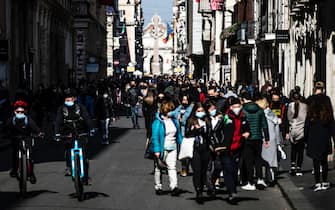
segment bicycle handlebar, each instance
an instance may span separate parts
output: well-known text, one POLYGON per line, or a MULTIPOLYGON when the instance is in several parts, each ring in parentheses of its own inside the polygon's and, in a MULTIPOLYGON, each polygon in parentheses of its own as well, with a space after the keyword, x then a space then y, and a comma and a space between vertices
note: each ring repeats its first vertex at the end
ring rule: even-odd
POLYGON ((55 141, 58 142, 62 141, 62 139, 76 138, 85 137, 83 136, 88 136, 88 133, 83 133, 74 135, 71 133, 68 135, 62 135, 56 136, 56 137, 55 141))

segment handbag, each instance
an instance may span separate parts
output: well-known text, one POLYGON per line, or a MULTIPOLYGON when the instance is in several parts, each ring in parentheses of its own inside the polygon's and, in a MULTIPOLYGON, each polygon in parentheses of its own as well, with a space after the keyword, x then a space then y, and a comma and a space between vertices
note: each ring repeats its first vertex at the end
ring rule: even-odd
POLYGON ((149 140, 148 141, 147 139, 146 146, 144 154, 144 158, 147 159, 151 159, 151 161, 154 157, 154 154, 151 149, 151 145, 152 143, 151 139, 149 140))
POLYGON ((178 154, 178 159, 181 160, 188 158, 193 158, 193 153, 195 137, 192 137, 188 138, 184 137, 180 147, 179 156, 178 154))
POLYGON ((155 157, 154 159, 155 163, 160 170, 166 170, 168 167, 165 161, 164 161, 159 158, 155 157))

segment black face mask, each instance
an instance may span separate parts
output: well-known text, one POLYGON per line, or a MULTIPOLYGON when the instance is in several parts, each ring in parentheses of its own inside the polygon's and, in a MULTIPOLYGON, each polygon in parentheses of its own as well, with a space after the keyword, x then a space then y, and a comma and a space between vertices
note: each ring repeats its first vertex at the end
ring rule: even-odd
POLYGON ((272 104, 273 107, 279 107, 280 105, 280 101, 273 101, 272 104))
POLYGON ((186 107, 190 105, 187 103, 182 103, 182 106, 185 107, 186 107))
POLYGON ((216 97, 214 96, 209 96, 209 98, 208 96, 209 100, 216 100, 216 97))

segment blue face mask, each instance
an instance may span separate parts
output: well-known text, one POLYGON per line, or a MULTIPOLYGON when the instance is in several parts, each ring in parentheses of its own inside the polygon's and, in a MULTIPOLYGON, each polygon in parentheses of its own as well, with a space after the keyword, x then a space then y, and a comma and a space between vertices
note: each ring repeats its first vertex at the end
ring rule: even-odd
POLYGON ((25 114, 21 113, 16 113, 15 116, 17 119, 23 119, 27 116, 25 114))
POLYGON ((204 112, 196 112, 196 114, 195 114, 197 118, 200 118, 201 119, 206 116, 206 113, 204 112))
POLYGON ((210 111, 210 115, 214 117, 215 115, 216 117, 217 110, 215 109, 210 111))
POLYGON ((74 102, 72 101, 65 101, 64 103, 65 105, 70 107, 74 105, 74 102))

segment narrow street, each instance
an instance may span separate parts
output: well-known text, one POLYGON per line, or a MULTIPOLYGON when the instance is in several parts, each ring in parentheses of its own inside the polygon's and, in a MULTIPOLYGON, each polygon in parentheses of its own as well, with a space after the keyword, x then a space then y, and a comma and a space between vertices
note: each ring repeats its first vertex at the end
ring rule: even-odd
POLYGON ((28 196, 24 199, 19 197, 18 181, 9 177, 8 171, 10 167, 10 151, 8 147, 1 149, 0 156, 0 209, 42 210, 75 209, 89 209, 130 210, 141 209, 145 210, 154 209, 181 209, 185 210, 206 209, 276 209, 280 210, 291 209, 278 187, 270 188, 264 191, 256 191, 250 192, 242 191, 238 187, 238 206, 231 206, 226 202, 227 194, 221 189, 215 199, 206 199, 204 205, 199 205, 194 201, 195 195, 192 183, 192 177, 178 177, 179 186, 182 190, 182 194, 178 197, 171 197, 168 191, 168 179, 165 174, 163 186, 166 191, 165 195, 156 196, 153 185, 152 162, 143 158, 145 136, 144 123, 141 123, 141 129, 129 129, 131 125, 130 119, 122 118, 114 124, 113 133, 113 143, 107 146, 99 144, 97 136, 90 141, 90 171, 93 182, 92 186, 85 187, 85 202, 78 202, 75 196, 73 183, 70 178, 64 177, 63 172, 65 164, 63 160, 62 144, 48 141, 38 143, 35 149, 36 171, 37 181, 35 185, 28 184, 28 196))

